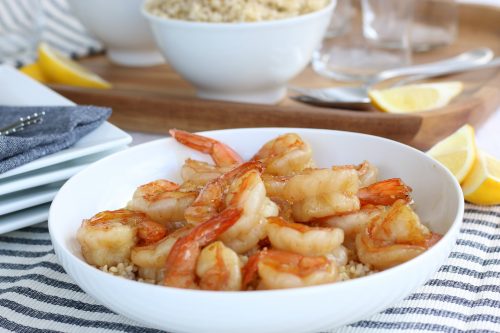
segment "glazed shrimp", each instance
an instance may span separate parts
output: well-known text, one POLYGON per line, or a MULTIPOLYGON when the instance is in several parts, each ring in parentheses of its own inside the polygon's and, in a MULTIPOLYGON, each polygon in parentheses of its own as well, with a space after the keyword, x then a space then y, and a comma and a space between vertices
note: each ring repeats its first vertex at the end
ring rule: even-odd
POLYGON ((365 226, 374 218, 385 212, 386 208, 385 206, 379 206, 367 205, 355 212, 324 218, 314 222, 321 227, 328 227, 339 228, 344 231, 344 245, 351 250, 355 250, 355 241, 357 234, 364 230, 365 226))
POLYGON ((137 276, 141 278, 158 282, 163 280, 164 267, 166 260, 173 246, 178 239, 188 234, 193 227, 188 225, 169 234, 158 242, 142 246, 136 246, 132 248, 130 257, 132 263, 139 267, 138 268, 137 276))
POLYGON ((77 239, 81 246, 82 253, 85 259, 88 263, 99 267, 105 265, 114 266, 120 263, 129 262, 131 249, 136 245, 145 245, 153 243, 163 238, 166 234, 166 230, 164 226, 149 219, 144 213, 123 210, 105 211, 97 214, 91 218, 83 221, 77 233, 77 239))
POLYGON ((247 162, 216 179, 208 183, 203 189, 193 204, 186 210, 185 215, 187 221, 194 224, 202 222, 217 214, 222 210, 228 207, 242 208, 243 214, 234 225, 219 237, 226 245, 238 253, 244 253, 256 245, 265 235, 266 217, 278 214, 278 207, 266 197, 265 187, 260 177, 262 170, 261 162, 247 162))
POLYGON ((181 176, 184 181, 191 183, 197 186, 204 186, 210 181, 219 177, 223 174, 231 170, 233 167, 224 167, 220 166, 212 165, 208 163, 191 159, 187 159, 181 169, 181 176))
POLYGON ((255 279, 260 278, 257 289, 277 289, 294 288, 335 282, 338 278, 338 269, 335 263, 329 260, 324 256, 306 256, 289 252, 277 250, 264 250, 250 257, 243 270, 243 288, 246 289, 250 285, 255 285, 255 279))
POLYGON ((177 240, 171 249, 166 260, 163 281, 164 285, 181 288, 195 289, 199 289, 196 273, 196 266, 201 249, 212 242, 223 232, 229 228, 235 223, 241 215, 241 210, 232 208, 225 210, 220 214, 196 226, 186 235, 177 240))
POLYGON ((184 215, 186 220, 190 223, 195 224, 205 221, 216 215, 226 207, 225 198, 228 192, 230 185, 240 176, 247 172, 254 171, 262 172, 262 164, 258 162, 247 162, 211 181, 205 185, 191 205, 186 210, 184 215))
POLYGON ((407 261, 419 255, 439 240, 440 236, 432 233, 422 224, 416 214, 404 200, 398 200, 380 216, 371 220, 362 232, 357 235, 356 240, 356 247, 358 256, 361 262, 370 265, 376 269, 384 269, 389 268, 407 261))
POLYGON ((296 222, 307 222, 319 218, 355 211, 360 208, 360 203, 357 195, 359 187, 359 179, 356 171, 351 169, 342 169, 338 170, 324 169, 310 169, 290 178, 284 186, 281 196, 292 203, 293 216, 296 222))
POLYGON ((183 221, 185 209, 190 206, 199 193, 195 191, 183 191, 178 184, 165 180, 160 179, 141 186, 134 192, 132 200, 127 205, 127 209, 143 212, 150 218, 155 221, 165 225, 170 222, 183 221))
POLYGON ((325 255, 331 253, 342 244, 344 237, 343 231, 338 228, 327 228, 311 227, 301 224, 288 222, 278 217, 268 217, 267 235, 273 248, 281 250, 288 251, 307 256, 325 255))
POLYGON ((242 216, 236 223, 219 237, 226 245, 238 253, 242 254, 249 250, 259 243, 259 241, 265 237, 266 233, 267 216, 278 216, 278 207, 272 201, 267 198, 264 185, 260 177, 260 173, 256 170, 247 172, 234 180, 229 189, 225 199, 227 207, 236 207, 243 210, 242 216))
POLYGON ((408 203, 412 200, 410 195, 412 188, 403 183, 402 179, 396 178, 380 181, 366 187, 361 188, 358 193, 361 205, 365 205, 369 204, 376 205, 391 205, 397 200, 401 199, 408 203))
POLYGON ((243 159, 230 147, 225 144, 213 139, 184 131, 175 129, 168 130, 172 137, 184 145, 203 153, 209 154, 217 166, 234 166, 242 163, 243 159))
POLYGON ((349 169, 353 169, 357 171, 360 183, 360 187, 365 187, 377 182, 378 172, 378 168, 373 164, 368 161, 365 161, 358 165, 333 166, 332 169, 335 170, 346 168, 349 169))
POLYGON ((311 147, 298 135, 293 133, 286 133, 264 144, 252 159, 263 162, 265 166, 265 173, 273 175, 290 175, 303 170, 314 166, 311 147))
POLYGON ((238 256, 234 251, 227 247, 220 241, 217 241, 205 247, 201 252, 196 265, 196 274, 199 278, 199 285, 201 289, 210 290, 228 290, 236 291, 241 290, 241 284, 242 280, 241 271, 242 263, 238 256))

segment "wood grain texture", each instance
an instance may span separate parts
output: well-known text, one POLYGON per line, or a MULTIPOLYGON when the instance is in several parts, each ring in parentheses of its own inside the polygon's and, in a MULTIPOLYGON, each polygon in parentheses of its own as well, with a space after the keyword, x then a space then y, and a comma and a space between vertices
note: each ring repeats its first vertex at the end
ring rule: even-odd
MULTIPOLYGON (((465 123, 479 126, 500 106, 500 70, 487 70, 452 76, 466 83, 465 93, 451 104, 441 109, 407 115, 388 114, 375 111, 353 111, 318 107, 302 104, 286 98, 277 105, 268 106, 203 100, 196 98, 194 89, 166 65, 147 68, 129 68, 113 65, 102 55, 81 60, 87 67, 113 83, 113 90, 99 90, 53 85, 58 92, 79 104, 92 104, 113 107, 113 114, 110 121, 123 129, 155 133, 167 133, 168 129, 174 127, 193 131, 228 128, 249 127, 301 127, 334 129, 360 132, 382 136, 409 144, 420 149, 426 149, 465 123)), ((486 6, 470 5, 460 5, 460 18, 459 35, 454 45, 415 55, 415 62, 419 63, 453 55, 475 47, 488 46, 500 55, 500 9, 486 6)), ((336 84, 315 74, 308 68, 291 83, 296 85, 312 87, 332 86, 336 84)))

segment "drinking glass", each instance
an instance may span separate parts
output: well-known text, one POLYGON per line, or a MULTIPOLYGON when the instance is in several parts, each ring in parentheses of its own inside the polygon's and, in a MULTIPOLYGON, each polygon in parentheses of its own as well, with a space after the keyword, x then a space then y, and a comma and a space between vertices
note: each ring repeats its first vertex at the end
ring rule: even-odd
POLYGON ((418 52, 425 51, 441 46, 451 44, 456 38, 458 27, 458 6, 454 0, 414 0, 414 7, 413 20, 411 30, 411 46, 413 50, 418 52))
POLYGON ((19 66, 33 61, 36 57, 36 50, 41 37, 42 15, 42 6, 40 0, 0 0, 0 63, 6 63, 19 66))
POLYGON ((326 33, 326 37, 329 38, 339 36, 347 32, 350 28, 351 18, 353 11, 351 0, 337 0, 335 8, 332 14, 331 20, 326 33))
POLYGON ((361 0, 361 3, 352 1, 358 7, 350 17, 350 29, 342 35, 338 35, 332 38, 325 38, 320 49, 316 51, 313 57, 313 68, 321 75, 341 81, 359 81, 382 70, 409 65, 411 62, 410 31, 412 16, 413 1, 407 0, 361 0))

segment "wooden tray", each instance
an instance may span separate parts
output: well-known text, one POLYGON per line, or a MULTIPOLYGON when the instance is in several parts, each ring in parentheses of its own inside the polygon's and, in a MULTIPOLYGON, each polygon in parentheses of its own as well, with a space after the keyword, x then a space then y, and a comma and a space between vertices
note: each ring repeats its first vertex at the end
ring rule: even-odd
MULTIPOLYGON (((299 103, 287 98, 277 105, 267 106, 202 100, 195 97, 193 88, 166 65, 148 68, 127 68, 113 65, 102 55, 81 60, 83 64, 114 84, 114 88, 110 90, 98 90, 64 86, 52 86, 60 93, 79 104, 92 104, 113 107, 113 114, 110 121, 123 129, 155 133, 167 133, 168 129, 174 127, 193 131, 226 128, 249 127, 300 127, 338 129, 380 135, 424 150, 465 123, 479 126, 500 106, 500 72, 495 70, 481 71, 453 77, 467 82, 465 93, 453 103, 439 110, 408 115, 387 114, 375 111, 353 111, 311 106, 299 103)), ((453 45, 415 56, 415 62, 423 62, 456 54, 475 47, 488 46, 500 55, 500 9, 486 6, 470 5, 460 5, 460 16, 459 36, 453 45)), ((294 80, 293 84, 310 87, 330 86, 336 84, 315 74, 308 68, 294 80)))

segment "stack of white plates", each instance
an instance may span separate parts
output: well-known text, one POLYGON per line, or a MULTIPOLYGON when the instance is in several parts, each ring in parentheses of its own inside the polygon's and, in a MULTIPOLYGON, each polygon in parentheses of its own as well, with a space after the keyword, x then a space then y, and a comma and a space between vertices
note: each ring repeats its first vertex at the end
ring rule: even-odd
MULTIPOLYGON (((47 220, 50 203, 63 183, 69 178, 93 162, 117 151, 125 149, 131 141, 131 137, 126 133, 106 121, 95 130, 84 137, 71 147, 53 154, 44 157, 4 173, 0 174, 0 234, 47 220)), ((0 65, 0 105, 23 106, 49 106, 74 105, 74 103, 10 67, 0 65)))

